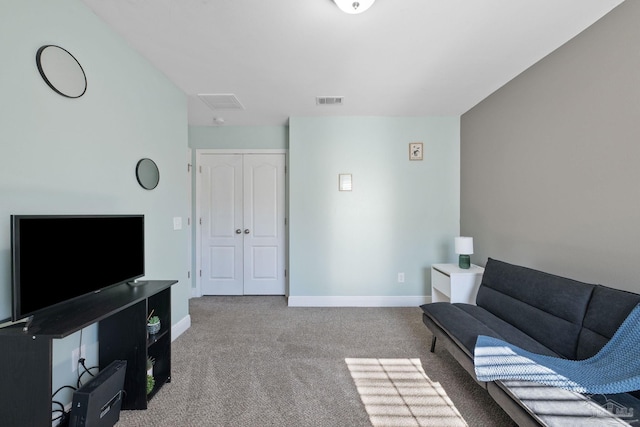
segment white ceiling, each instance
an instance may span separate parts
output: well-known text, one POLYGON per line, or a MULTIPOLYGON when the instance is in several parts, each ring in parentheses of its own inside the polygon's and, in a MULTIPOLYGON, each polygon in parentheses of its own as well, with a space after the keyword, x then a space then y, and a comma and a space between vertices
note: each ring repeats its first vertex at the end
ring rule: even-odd
POLYGON ((188 95, 189 124, 214 126, 214 117, 223 118, 225 126, 248 125, 286 125, 290 116, 409 116, 460 115, 520 73, 579 33, 624 0, 378 0, 365 14, 346 15, 330 0, 82 0, 102 19, 188 95), (235 94, 245 110, 212 110, 196 94, 235 94), (315 96, 345 96, 342 106, 316 106, 315 96))

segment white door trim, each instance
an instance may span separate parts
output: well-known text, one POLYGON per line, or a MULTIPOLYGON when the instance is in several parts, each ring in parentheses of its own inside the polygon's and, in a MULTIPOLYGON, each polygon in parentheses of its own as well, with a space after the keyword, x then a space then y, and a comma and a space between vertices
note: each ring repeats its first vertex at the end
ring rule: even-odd
MULTIPOLYGON (((200 168, 202 161, 202 156, 210 154, 285 154, 285 165, 288 165, 288 149, 196 149, 196 163, 195 168, 196 178, 195 183, 196 187, 195 191, 196 203, 196 207, 195 218, 193 218, 193 224, 196 230, 195 235, 196 240, 195 245, 195 255, 196 270, 194 273, 196 278, 195 283, 196 285, 193 294, 194 297, 202 297, 201 280, 201 272, 202 268, 201 261, 201 236, 200 229, 201 207, 202 176, 200 168)), ((288 200, 288 179, 285 175, 285 200, 288 200)), ((288 257, 288 239, 285 239, 285 256, 288 257)), ((288 279, 287 277, 285 287, 288 291, 288 279)), ((285 259, 285 265, 288 269, 288 259, 285 259)), ((287 212, 284 216, 288 217, 287 212)))
POLYGON ((192 248, 193 238, 192 233, 193 229, 192 225, 193 207, 193 175, 192 148, 187 148, 187 168, 188 210, 188 215, 185 222, 183 225, 187 231, 187 274, 190 292, 189 297, 190 299, 193 295, 193 273, 192 269, 193 265, 193 252, 192 248))

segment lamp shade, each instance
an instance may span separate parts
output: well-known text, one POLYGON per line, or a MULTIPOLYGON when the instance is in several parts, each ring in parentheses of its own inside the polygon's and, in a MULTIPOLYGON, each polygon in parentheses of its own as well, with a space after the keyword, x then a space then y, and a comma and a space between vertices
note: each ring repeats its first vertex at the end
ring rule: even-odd
POLYGON ((469 255, 474 253, 473 244, 473 237, 455 237, 454 241, 455 243, 455 253, 460 254, 469 255))
POLYGON ((334 0, 337 6, 344 12, 350 14, 356 14, 361 13, 367 10, 373 4, 375 0, 334 0))

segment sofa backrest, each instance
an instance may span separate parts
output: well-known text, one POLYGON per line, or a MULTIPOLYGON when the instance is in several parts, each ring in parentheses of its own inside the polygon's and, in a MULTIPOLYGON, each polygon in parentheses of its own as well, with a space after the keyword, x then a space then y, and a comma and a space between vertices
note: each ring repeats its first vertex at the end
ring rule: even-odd
POLYGON ((596 354, 610 339, 614 335, 618 328, 640 301, 640 295, 599 285, 594 288, 592 297, 587 308, 582 327, 578 341, 576 355, 576 359, 586 359, 596 354))
MULTIPOLYGON (((581 338, 585 352, 595 342, 595 338, 587 333, 581 333, 583 321, 596 285, 584 283, 520 266, 510 264, 490 258, 487 262, 475 304, 514 326, 561 356, 570 359, 576 359, 578 344, 581 338)), ((597 312, 595 305, 593 315, 597 312)))

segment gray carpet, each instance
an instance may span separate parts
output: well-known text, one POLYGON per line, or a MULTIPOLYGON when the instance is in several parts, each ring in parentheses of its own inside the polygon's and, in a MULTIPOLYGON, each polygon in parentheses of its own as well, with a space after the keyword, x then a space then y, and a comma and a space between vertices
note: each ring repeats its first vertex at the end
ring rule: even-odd
POLYGON ((430 333, 422 323, 420 308, 287 308, 285 297, 203 297, 190 299, 191 328, 172 343, 172 380, 155 395, 146 411, 122 411, 118 427, 143 426, 223 426, 227 427, 296 426, 420 426, 513 426, 511 420, 441 346, 433 354, 429 352, 430 333), (404 374, 389 365, 399 366, 412 359, 412 373, 404 374), (352 368, 372 363, 388 373, 381 377, 370 369, 352 368))

